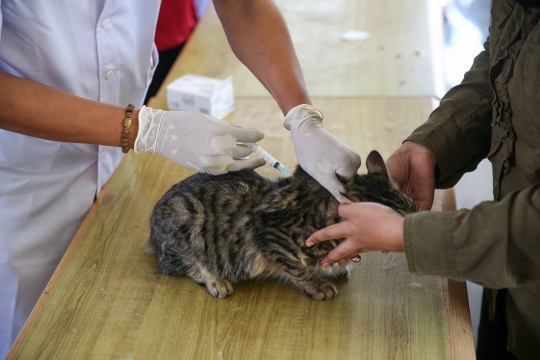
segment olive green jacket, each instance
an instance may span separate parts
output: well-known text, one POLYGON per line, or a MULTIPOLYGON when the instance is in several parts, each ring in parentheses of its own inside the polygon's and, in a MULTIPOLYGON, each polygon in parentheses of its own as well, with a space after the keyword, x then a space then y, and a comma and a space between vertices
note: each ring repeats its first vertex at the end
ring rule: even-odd
POLYGON ((449 91, 425 124, 416 129, 407 140, 419 143, 431 150, 437 160, 436 188, 453 187, 464 173, 474 170, 482 159, 488 158, 493 164, 494 201, 484 202, 470 210, 462 210, 455 212, 422 212, 406 216, 404 228, 406 254, 410 271, 419 274, 438 275, 458 280, 469 280, 493 289, 508 288, 507 305, 507 316, 509 331, 508 349, 521 359, 540 359, 540 23, 540 9, 525 9, 513 0, 493 0, 490 36, 484 45, 485 49, 475 58, 472 68, 465 74, 463 82, 449 91))

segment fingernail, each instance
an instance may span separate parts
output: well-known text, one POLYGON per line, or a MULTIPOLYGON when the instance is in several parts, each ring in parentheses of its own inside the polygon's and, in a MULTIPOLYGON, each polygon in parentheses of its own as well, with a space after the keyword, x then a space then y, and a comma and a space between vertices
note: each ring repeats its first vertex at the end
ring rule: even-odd
POLYGON ((346 261, 345 259, 341 259, 340 262, 342 263, 346 261))
POLYGON ((327 262, 325 262, 323 263, 322 264, 323 267, 328 267, 329 265, 329 263, 327 262))
POLYGON ((310 247, 313 246, 313 242, 309 241, 307 243, 306 241, 306 246, 310 247))

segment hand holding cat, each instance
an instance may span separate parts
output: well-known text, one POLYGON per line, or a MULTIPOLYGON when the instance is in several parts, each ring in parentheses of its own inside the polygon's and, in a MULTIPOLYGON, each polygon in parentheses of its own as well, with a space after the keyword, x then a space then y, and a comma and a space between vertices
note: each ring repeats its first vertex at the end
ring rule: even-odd
POLYGON ((358 170, 361 164, 361 160, 359 155, 347 147, 325 129, 322 124, 323 116, 321 112, 312 106, 306 104, 297 106, 289 111, 286 116, 284 126, 290 130, 296 154, 300 166, 323 186, 342 203, 348 201, 339 194, 343 189, 343 184, 336 178, 336 173, 345 178, 351 178, 358 170))
POLYGON ((134 146, 135 152, 144 152, 157 153, 178 164, 196 171, 216 175, 243 169, 253 169, 266 164, 262 158, 242 159, 252 152, 250 148, 236 142, 257 142, 263 138, 264 134, 258 130, 233 125, 213 117, 202 114, 178 111, 162 111, 143 106, 138 115, 138 134, 134 146))
POLYGON ((353 204, 341 204, 338 209, 343 221, 320 230, 311 235, 306 241, 306 246, 312 246, 323 241, 346 238, 321 261, 322 266, 328 266, 337 261, 347 261, 361 253, 371 251, 404 252, 404 240, 403 231, 404 217, 388 207, 374 203, 355 203, 353 204))
POLYGON ((386 165, 390 176, 394 181, 398 183, 402 191, 408 195, 414 200, 417 211, 430 210, 433 204, 435 184, 435 176, 434 171, 436 164, 436 160, 433 154, 426 147, 414 142, 406 141, 386 160, 386 165))

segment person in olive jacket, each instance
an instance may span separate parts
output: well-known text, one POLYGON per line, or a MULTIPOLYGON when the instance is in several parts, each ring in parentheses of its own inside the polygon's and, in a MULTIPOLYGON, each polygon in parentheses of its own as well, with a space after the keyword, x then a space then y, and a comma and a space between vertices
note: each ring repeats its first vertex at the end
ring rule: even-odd
POLYGON ((478 359, 540 359, 540 23, 540 0, 493 0, 491 14, 492 18, 489 37, 461 84, 451 89, 425 123, 413 132, 386 162, 389 174, 414 200, 418 210, 429 210, 433 202, 434 188, 448 188, 454 186, 464 173, 474 170, 482 159, 487 157, 493 165, 494 201, 486 201, 469 210, 464 209, 454 212, 436 212, 422 211, 403 217, 386 207, 370 203, 342 204, 339 209, 344 221, 315 233, 305 242, 310 246, 328 239, 347 238, 321 261, 323 265, 350 259, 359 253, 374 250, 406 252, 409 271, 418 274, 437 275, 457 280, 469 280, 485 286, 477 352, 478 359))

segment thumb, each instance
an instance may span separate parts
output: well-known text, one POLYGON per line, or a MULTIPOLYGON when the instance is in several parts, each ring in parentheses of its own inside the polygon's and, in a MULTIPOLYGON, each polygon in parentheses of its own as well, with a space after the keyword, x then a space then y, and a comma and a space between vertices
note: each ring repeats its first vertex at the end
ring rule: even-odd
POLYGON ((256 143, 264 138, 264 133, 255 129, 233 125, 229 128, 231 129, 231 134, 235 137, 237 142, 247 142, 256 143))
POLYGON ((341 176, 348 179, 352 178, 358 171, 361 165, 361 159, 360 155, 353 151, 347 148, 345 148, 347 152, 348 157, 348 161, 347 161, 340 166, 336 168, 336 172, 341 176))

